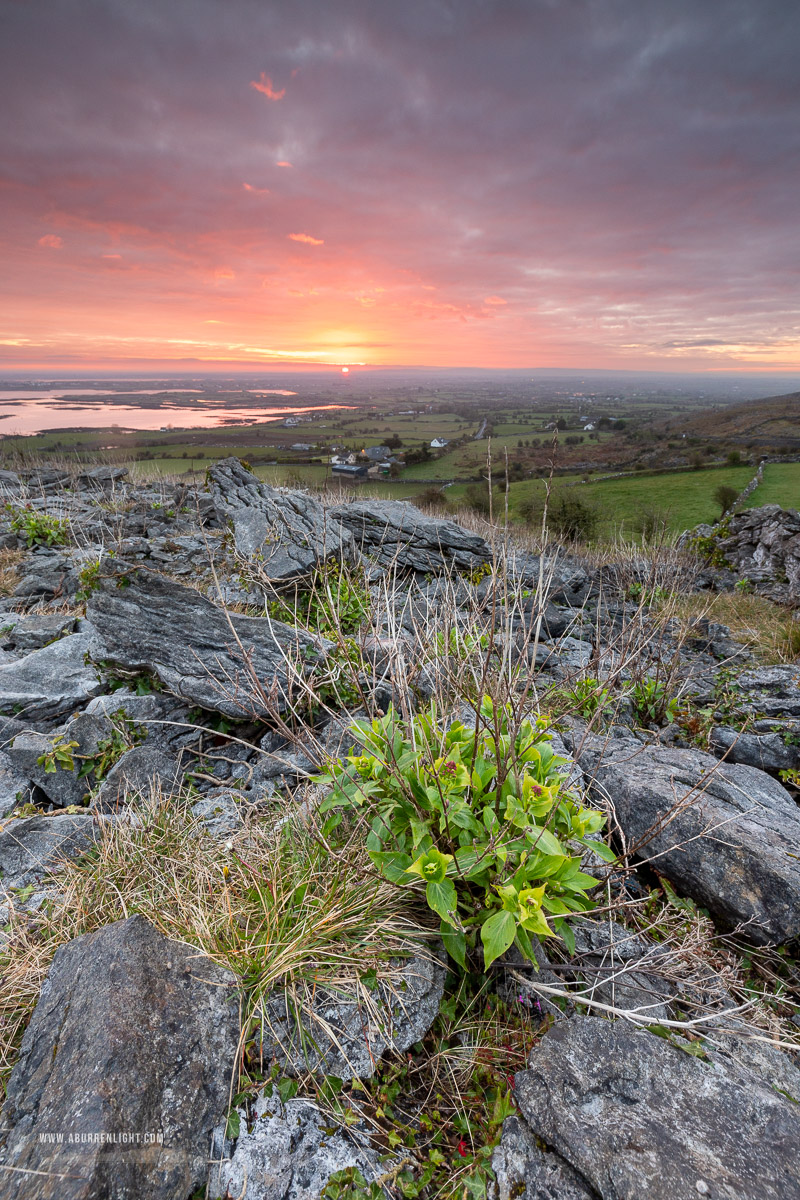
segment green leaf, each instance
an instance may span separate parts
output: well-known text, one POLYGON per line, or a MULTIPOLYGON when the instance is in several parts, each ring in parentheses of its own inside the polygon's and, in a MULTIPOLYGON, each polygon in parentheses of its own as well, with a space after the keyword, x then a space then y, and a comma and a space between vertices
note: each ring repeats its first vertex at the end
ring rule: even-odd
POLYGON ((481 929, 481 938, 484 948, 485 969, 509 948, 515 939, 517 928, 516 921, 512 913, 502 910, 493 914, 483 925, 481 929))
POLYGON ((533 912, 529 912, 524 918, 521 923, 527 931, 543 936, 553 936, 553 931, 548 924, 541 910, 533 912))
POLYGON ((241 1120, 239 1112, 233 1109, 228 1114, 226 1125, 225 1137, 232 1140, 238 1138, 240 1133, 241 1120))
POLYGON ((608 863, 615 862, 618 857, 616 852, 604 842, 591 839, 583 839, 582 844, 593 852, 603 861, 608 863))
POLYGON ((453 929, 442 920, 440 932, 442 941, 447 952, 462 969, 466 972, 466 938, 464 933, 453 929))
POLYGON ((446 880, 429 882, 426 887, 426 899, 429 907, 439 915, 442 920, 455 927, 456 923, 457 896, 455 886, 451 880, 446 880))
POLYGON ((564 852, 562 846, 556 837, 546 828, 542 828, 534 827, 528 834, 529 839, 536 849, 548 855, 558 855, 563 856, 564 852))
POLYGON ((573 930, 567 922, 561 922, 558 927, 558 932, 562 938, 571 956, 575 954, 575 936, 573 930))
POLYGON ((536 965, 533 948, 529 934, 522 926, 518 926, 516 932, 515 941, 521 952, 528 960, 536 965))
POLYGON ((297 1080, 289 1078, 282 1078, 274 1085, 278 1091, 281 1101, 285 1104, 296 1096, 299 1089, 299 1085, 297 1080))
POLYGON ((361 973, 359 977, 364 986, 371 990, 377 989, 378 979, 377 971, 375 967, 371 967, 361 973))

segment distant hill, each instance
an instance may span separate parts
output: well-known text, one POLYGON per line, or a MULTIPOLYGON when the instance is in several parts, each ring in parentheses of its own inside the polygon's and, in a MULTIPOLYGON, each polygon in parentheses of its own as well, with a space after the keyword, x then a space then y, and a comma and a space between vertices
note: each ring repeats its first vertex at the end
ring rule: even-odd
POLYGON ((768 452, 800 451, 800 391, 789 394, 737 404, 733 406, 702 411, 667 423, 663 428, 668 430, 670 437, 681 435, 702 439, 711 444, 723 444, 768 452))

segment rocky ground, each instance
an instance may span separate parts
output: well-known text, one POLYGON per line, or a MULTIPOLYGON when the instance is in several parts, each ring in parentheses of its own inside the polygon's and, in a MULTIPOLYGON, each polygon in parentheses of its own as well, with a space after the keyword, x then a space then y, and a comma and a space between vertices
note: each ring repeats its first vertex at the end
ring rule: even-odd
MULTIPOLYGON (((214 465, 204 487, 134 484, 122 469, 0 471, 0 953, 0 1054, 7 1088, 0 1123, 0 1197, 296 1200, 428 1196, 542 1200, 783 1200, 800 1196, 800 970, 800 679, 798 514, 770 507, 695 534, 694 545, 595 555, 515 543, 498 527, 449 521, 399 502, 330 501, 261 484, 236 458, 214 465), (570 908, 546 891, 557 936, 518 937, 487 968, 476 923, 456 949, 455 928, 412 872, 391 873, 377 808, 335 824, 324 816, 338 762, 357 770, 366 739, 357 717, 385 717, 406 732, 427 713, 436 738, 492 736, 517 784, 538 767, 514 758, 514 737, 490 726, 502 710, 515 731, 532 714, 539 763, 555 752, 546 794, 562 795, 591 833, 569 843, 586 901, 570 908), (704 615, 714 588, 769 594, 787 633, 766 655, 756 629, 743 641, 704 615)), ((508 873, 488 881, 490 913, 511 912, 508 873)), ((444 751, 413 768, 422 780, 458 767, 444 751)), ((495 824, 480 812, 493 853, 517 818, 495 824)), ((457 843, 467 855, 477 843, 468 815, 457 843)), ((545 882, 563 848, 556 842, 541 870, 545 882)))

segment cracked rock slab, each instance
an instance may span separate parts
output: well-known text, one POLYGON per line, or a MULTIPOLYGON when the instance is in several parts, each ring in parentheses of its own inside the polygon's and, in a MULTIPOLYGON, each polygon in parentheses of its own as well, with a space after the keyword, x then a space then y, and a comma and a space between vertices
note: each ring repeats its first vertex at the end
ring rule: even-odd
POLYGON ((299 1075, 309 1072, 337 1076, 342 1079, 369 1078, 374 1074, 378 1061, 387 1050, 402 1052, 424 1037, 436 1019, 443 994, 446 966, 443 949, 420 950, 403 963, 392 983, 380 983, 374 991, 364 990, 360 995, 352 988, 316 988, 311 1003, 282 989, 277 989, 265 1003, 264 1057, 276 1060, 288 1074, 299 1075))
POLYGON ((94 648, 95 640, 91 634, 72 634, 0 668, 0 713, 19 716, 22 720, 34 722, 52 719, 70 714, 103 690, 95 672, 87 663, 87 657, 94 648))
POLYGON ((0 1135, 0 1185, 0 1200, 25 1197, 29 1200, 135 1200, 184 1200, 206 1180, 212 1131, 225 1114, 240 1028, 234 978, 191 947, 168 940, 138 915, 78 938, 57 951, 22 1043, 19 1060, 9 1082, 0 1135))
POLYGON ((232 1158, 211 1169, 209 1192, 211 1196, 245 1197, 249 1200, 318 1200, 332 1175, 351 1167, 358 1169, 368 1184, 379 1178, 386 1168, 364 1134, 357 1130, 331 1129, 329 1120, 310 1101, 298 1098, 283 1104, 276 1094, 269 1098, 263 1095, 256 1101, 253 1124, 238 1137, 232 1158))
POLYGON ((800 1196, 800 1108, 756 1075, 721 1057, 706 1061, 653 1034, 623 1022, 590 1017, 577 1017, 557 1023, 533 1049, 529 1068, 515 1076, 515 1099, 531 1133, 565 1161, 586 1185, 588 1196, 605 1200, 681 1200, 703 1195, 719 1200, 798 1200, 800 1196))
POLYGON ((470 533, 452 521, 426 516, 408 502, 364 500, 334 507, 328 510, 329 517, 335 519, 351 533, 361 550, 384 567, 438 573, 451 569, 473 570, 490 561, 493 554, 489 545, 482 537, 470 533))
POLYGON ((209 470, 209 483, 218 518, 232 523, 236 550, 248 558, 258 556, 260 572, 266 580, 277 585, 303 578, 328 559, 348 557, 352 551, 352 535, 335 520, 330 520, 319 501, 300 491, 282 492, 263 483, 234 457, 216 462, 209 470))
POLYGON ((91 846, 98 836, 100 824, 92 814, 63 813, 50 816, 38 816, 19 819, 11 818, 0 829, 0 893, 10 888, 17 889, 38 884, 57 868, 59 862, 68 858, 76 858, 91 846))
POLYGON ((197 706, 240 719, 265 716, 288 707, 291 672, 287 658, 303 673, 320 662, 331 643, 275 620, 226 613, 197 591, 147 569, 113 560, 104 560, 98 587, 89 600, 88 613, 99 639, 98 658, 131 672, 152 671, 171 693, 197 706))
POLYGON ((596 797, 610 800, 629 845, 640 858, 647 858, 684 893, 704 906, 727 927, 743 924, 743 935, 756 943, 785 942, 800 936, 800 810, 786 789, 770 776, 753 767, 720 762, 702 751, 638 746, 627 738, 611 739, 587 738, 575 757, 591 780, 590 790, 596 797))

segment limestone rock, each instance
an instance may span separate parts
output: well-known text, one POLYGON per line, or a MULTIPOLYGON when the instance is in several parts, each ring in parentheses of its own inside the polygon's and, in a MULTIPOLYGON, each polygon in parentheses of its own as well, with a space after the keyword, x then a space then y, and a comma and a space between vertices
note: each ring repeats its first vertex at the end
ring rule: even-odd
POLYGON ((327 559, 347 557, 352 549, 352 537, 338 522, 329 520, 320 502, 300 491, 282 492, 261 482, 234 457, 216 462, 209 470, 209 481, 218 518, 232 521, 236 548, 245 557, 259 556, 260 573, 273 584, 286 583, 305 576, 327 559))
POLYGON ((276 1059, 288 1074, 302 1074, 308 1071, 343 1078, 368 1078, 375 1072, 377 1061, 388 1048, 400 1053, 424 1037, 436 1018, 443 993, 446 970, 443 950, 434 951, 421 949, 402 965, 400 987, 381 983, 364 1004, 351 989, 320 988, 315 991, 312 1009, 297 1015, 292 997, 282 989, 277 989, 265 1004, 266 1018, 264 1057, 276 1059))
POLYGON ((31 797, 31 780, 12 760, 7 753, 0 751, 0 822, 20 804, 28 802, 31 797))
POLYGON ((452 569, 474 570, 491 560, 491 548, 483 538, 469 532, 452 521, 426 516, 406 501, 363 500, 330 508, 327 514, 351 532, 362 551, 384 567, 438 573, 452 569))
POLYGON ((800 511, 767 505, 735 513, 727 519, 717 538, 719 549, 741 577, 748 578, 758 591, 780 602, 800 606, 800 511))
POLYGON ((179 759, 171 752, 159 746, 140 745, 128 750, 112 767, 93 799, 92 806, 100 811, 114 811, 137 797, 148 798, 153 790, 158 787, 167 797, 179 787, 181 778, 179 759))
POLYGON ((800 837, 800 810, 790 795, 776 780, 755 768, 721 762, 702 751, 641 746, 629 738, 602 739, 586 738, 576 756, 599 797, 611 799, 621 827, 636 856, 648 859, 685 894, 691 896, 729 927, 745 922, 744 935, 757 943, 788 941, 800 935, 800 859, 796 856, 800 837))
POLYGON ((86 664, 86 657, 94 647, 94 638, 88 634, 72 634, 27 655, 18 661, 0 667, 0 712, 18 716, 22 719, 32 721, 46 720, 65 715, 80 707, 103 689, 94 670, 86 664))
POLYGON ((492 1156, 491 1164, 496 1178, 494 1200, 598 1200, 597 1195, 562 1157, 553 1151, 545 1148, 535 1137, 525 1121, 516 1116, 510 1116, 504 1121, 501 1140, 492 1156))
POLYGON ((800 739, 796 742, 786 742, 778 732, 757 733, 740 731, 729 727, 717 726, 712 729, 710 736, 710 747, 717 756, 724 757, 727 762, 752 766, 762 770, 775 772, 793 768, 800 764, 800 739))
POLYGON ((104 560, 98 588, 89 600, 88 615, 102 644, 97 656, 129 671, 153 671, 168 690, 198 706, 238 718, 268 715, 270 711, 286 709, 289 687, 286 657, 297 659, 300 671, 311 667, 322 658, 328 642, 274 620, 225 613, 197 591, 141 567, 133 567, 118 560, 104 560))
POLYGON ((379 1154, 370 1147, 365 1135, 354 1129, 332 1131, 329 1122, 312 1102, 298 1098, 284 1104, 275 1093, 272 1097, 262 1096, 257 1100, 252 1128, 241 1132, 231 1158, 210 1171, 209 1196, 245 1196, 247 1200, 318 1200, 332 1175, 351 1167, 357 1169, 368 1184, 378 1178, 387 1168, 381 1165, 379 1154))
POLYGON ((575 1017, 555 1024, 532 1051, 529 1069, 515 1075, 515 1095, 521 1114, 533 1134, 559 1155, 587 1185, 586 1195, 604 1200, 674 1200, 702 1195, 730 1200, 797 1200, 800 1195, 800 1108, 765 1081, 721 1055, 705 1061, 659 1037, 623 1022, 590 1017, 575 1017))
POLYGON ((211 1132, 226 1112, 239 1032, 235 977, 190 947, 165 938, 138 915, 78 938, 57 951, 21 1047, 20 1058, 8 1084, 0 1152, 0 1200, 19 1197, 22 1171, 26 1200, 130 1200, 185 1200, 207 1177, 211 1132))
POLYGON ((9 820, 0 829, 0 891, 38 885, 63 859, 76 857, 88 849, 97 837, 100 826, 93 814, 58 814, 9 820))

